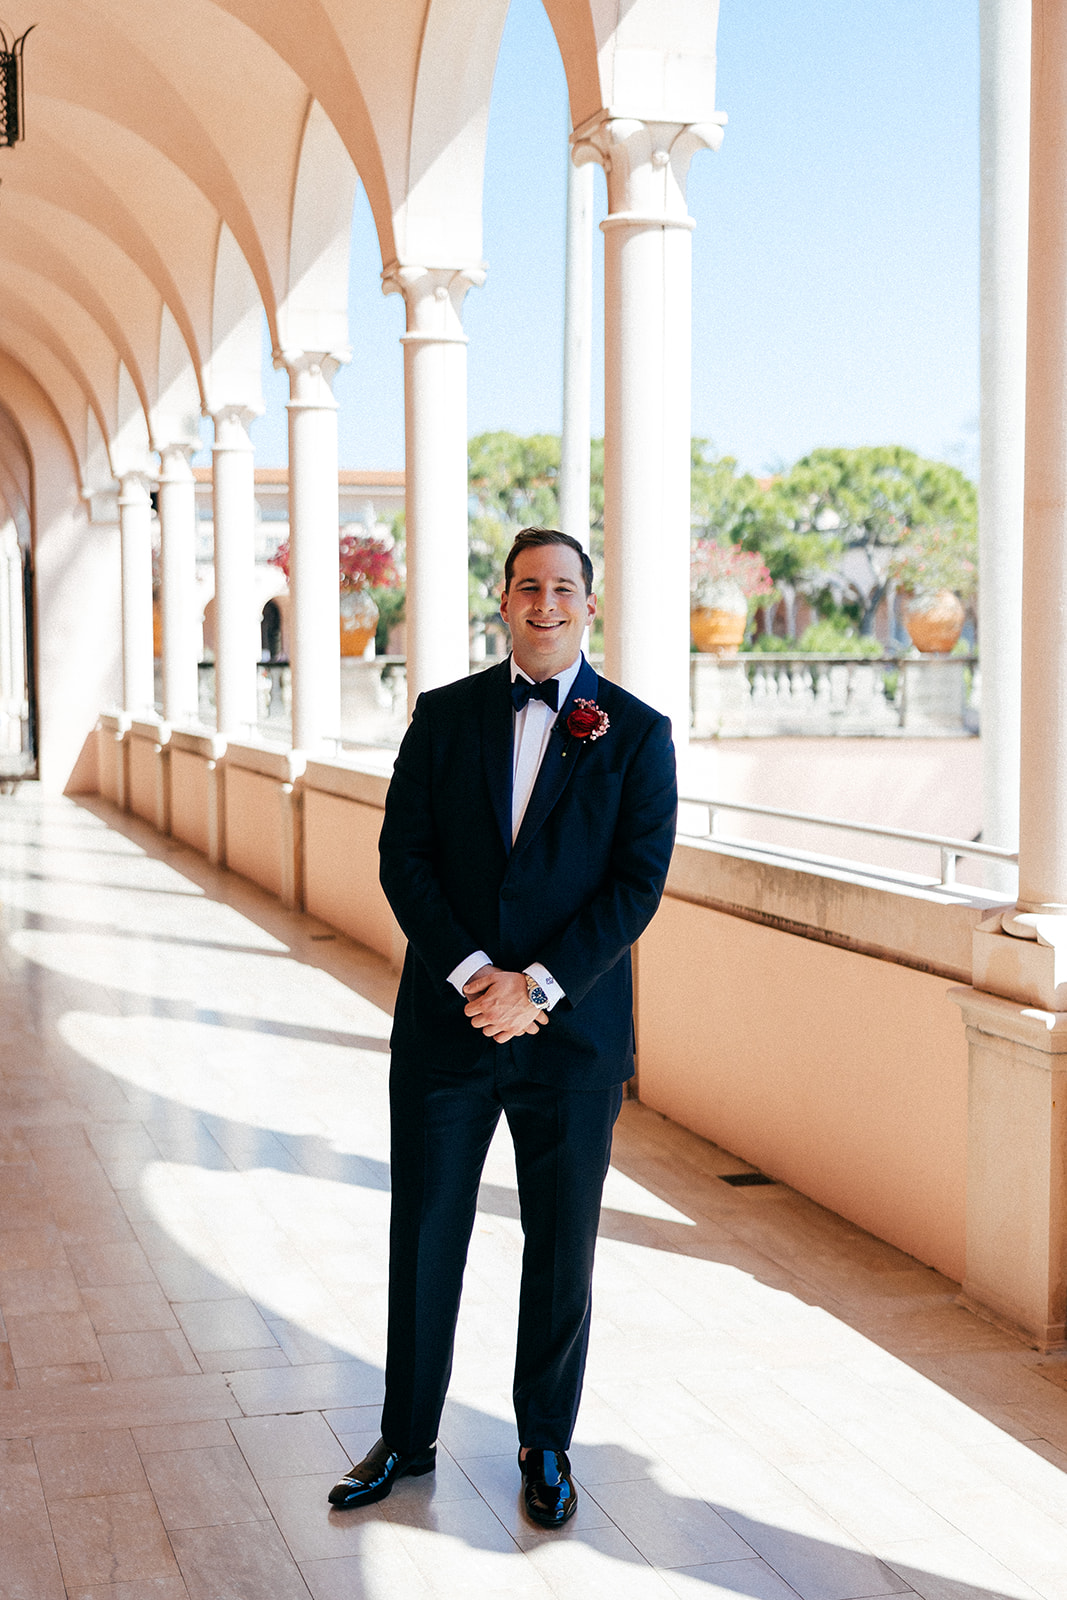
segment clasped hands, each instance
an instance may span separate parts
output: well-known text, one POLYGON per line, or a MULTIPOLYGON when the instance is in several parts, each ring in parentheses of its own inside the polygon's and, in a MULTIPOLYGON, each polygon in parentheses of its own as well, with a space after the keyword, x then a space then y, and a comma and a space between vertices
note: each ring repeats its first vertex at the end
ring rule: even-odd
POLYGON ((534 1006, 529 997, 524 973, 504 971, 492 965, 486 965, 479 969, 462 988, 468 1002, 464 1009, 472 1025, 495 1043, 502 1044, 523 1034, 535 1034, 548 1020, 547 1012, 534 1006))

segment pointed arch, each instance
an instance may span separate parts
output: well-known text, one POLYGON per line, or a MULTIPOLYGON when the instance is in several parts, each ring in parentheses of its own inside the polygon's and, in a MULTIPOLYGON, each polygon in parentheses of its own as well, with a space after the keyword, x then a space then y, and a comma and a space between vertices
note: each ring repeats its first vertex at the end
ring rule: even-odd
POLYGON ((430 0, 423 29, 412 110, 407 185, 395 221, 398 261, 426 265, 468 265, 482 260, 482 195, 486 137, 495 68, 509 0, 430 0))
MULTIPOLYGON (((24 435, 15 420, 5 408, 0 407, 0 509, 4 509, 16 528, 20 541, 24 544, 28 543, 31 529, 31 498, 32 490, 29 451, 24 435)), ((0 514, 0 523, 5 518, 0 514)))
POLYGON ((346 357, 348 350, 348 299, 349 247, 358 176, 350 155, 328 116, 316 100, 309 100, 294 186, 290 230, 287 292, 278 314, 279 345, 283 349, 324 352, 346 357))
POLYGON ((152 469, 150 437, 146 410, 127 367, 119 361, 115 391, 115 423, 108 445, 113 474, 119 479, 131 472, 150 473, 152 469))
POLYGON ((210 413, 226 405, 241 405, 257 413, 263 409, 262 386, 261 337, 263 308, 255 278, 228 225, 224 222, 219 225, 212 302, 212 329, 210 355, 206 364, 206 405, 210 413))
POLYGON ((48 235, 25 220, 17 203, 12 209, 18 225, 0 234, 0 258, 28 272, 37 273, 71 297, 101 330, 137 378, 140 391, 147 396, 155 386, 158 356, 158 336, 154 336, 162 307, 158 293, 136 266, 99 230, 64 212, 57 215, 53 206, 40 206, 44 221, 54 221, 48 235))
POLYGON ((698 122, 715 110, 716 44, 719 0, 542 0, 560 48, 568 83, 573 127, 579 127, 601 112, 651 121, 698 122))
POLYGON ((84 489, 88 484, 88 457, 86 441, 86 417, 93 414, 86 390, 74 372, 58 357, 53 349, 25 327, 7 321, 0 309, 0 351, 6 351, 13 362, 31 372, 59 416, 72 456, 76 462, 80 482, 84 489))
POLYGON ((186 443, 195 447, 199 441, 199 421, 201 405, 201 386, 191 356, 176 320, 168 307, 163 304, 160 318, 157 399, 150 413, 153 446, 157 449, 172 444, 186 443))

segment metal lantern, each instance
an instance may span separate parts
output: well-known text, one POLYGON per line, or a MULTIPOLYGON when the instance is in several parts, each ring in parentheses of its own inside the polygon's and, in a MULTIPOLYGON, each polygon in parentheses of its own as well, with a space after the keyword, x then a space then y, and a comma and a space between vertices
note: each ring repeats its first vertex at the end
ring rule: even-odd
POLYGON ((0 24, 0 147, 10 147, 23 138, 24 118, 22 62, 24 42, 32 26, 19 37, 9 36, 0 24))

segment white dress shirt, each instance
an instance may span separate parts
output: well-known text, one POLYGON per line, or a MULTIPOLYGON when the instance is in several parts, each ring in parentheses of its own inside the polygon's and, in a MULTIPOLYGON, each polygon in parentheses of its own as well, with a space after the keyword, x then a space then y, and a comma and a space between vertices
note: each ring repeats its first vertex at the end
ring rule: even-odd
MULTIPOLYGON (((523 709, 513 715, 512 843, 517 838, 558 714, 542 700, 531 698, 523 709)), ((491 964, 490 957, 481 950, 474 952, 454 969, 447 980, 462 994, 464 984, 482 967, 491 964)), ((565 995, 563 989, 540 962, 532 962, 523 970, 538 982, 548 996, 548 1011, 565 995)), ((581 653, 573 665, 555 676, 559 684, 558 706, 561 711, 569 696, 583 659, 581 653)), ((510 663, 512 682, 527 675, 521 673, 512 657, 510 663)))

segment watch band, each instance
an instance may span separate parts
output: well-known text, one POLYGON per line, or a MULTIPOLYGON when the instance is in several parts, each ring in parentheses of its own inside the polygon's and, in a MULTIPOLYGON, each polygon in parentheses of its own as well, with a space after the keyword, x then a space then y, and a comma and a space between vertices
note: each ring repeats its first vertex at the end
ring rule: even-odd
POLYGON ((524 975, 530 1002, 539 1008, 547 1008, 549 1004, 548 997, 543 988, 531 974, 525 973, 524 975))

